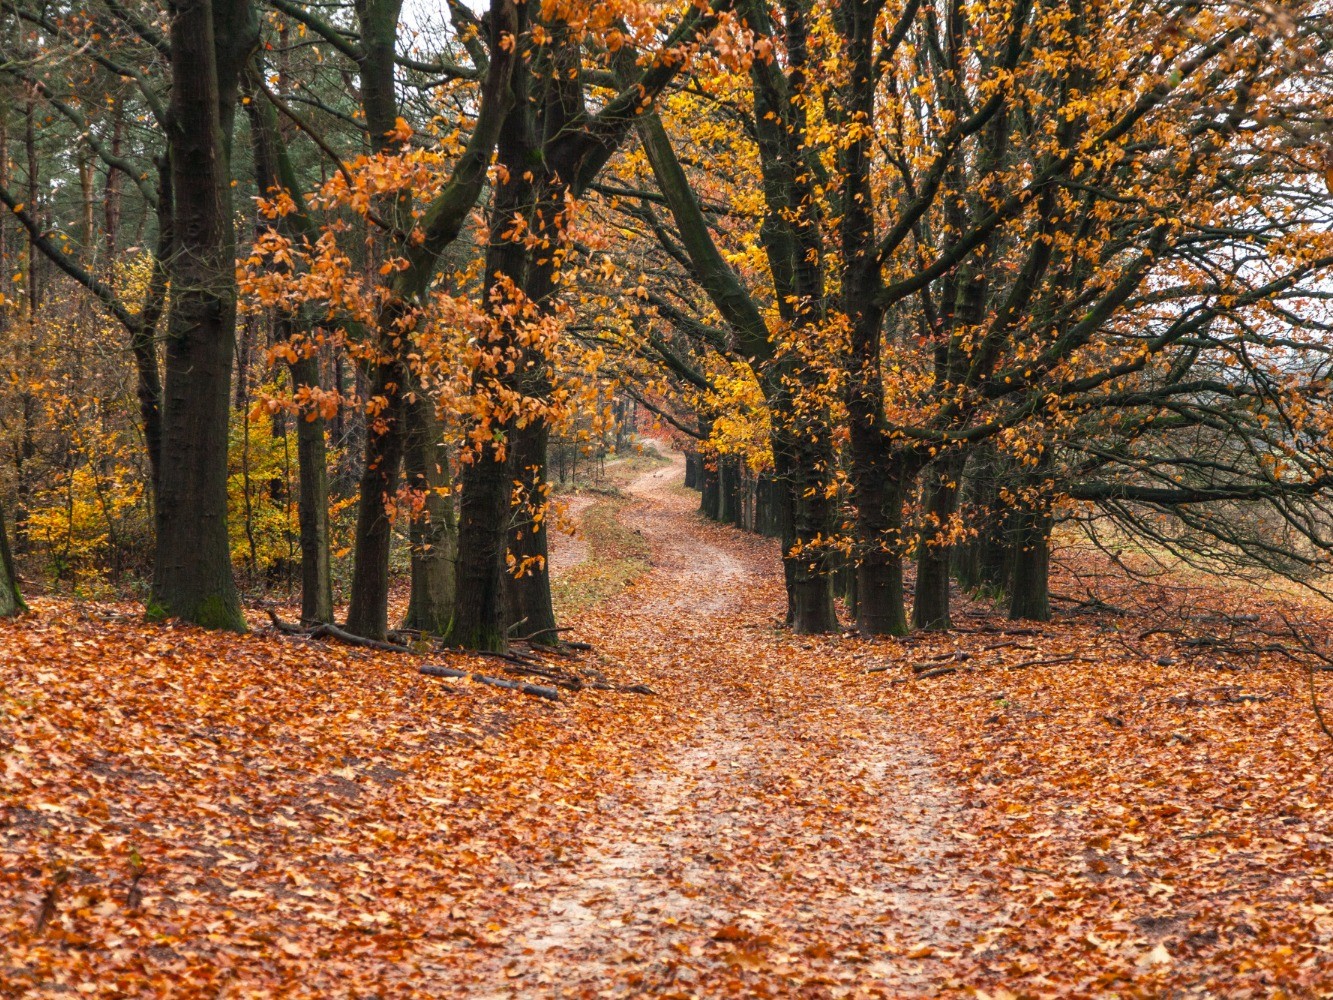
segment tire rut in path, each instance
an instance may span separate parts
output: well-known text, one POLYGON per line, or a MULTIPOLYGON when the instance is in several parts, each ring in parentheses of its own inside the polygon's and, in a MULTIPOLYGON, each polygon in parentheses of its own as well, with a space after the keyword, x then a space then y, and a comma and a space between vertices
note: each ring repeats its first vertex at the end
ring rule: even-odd
POLYGON ((639 764, 623 787, 606 788, 595 818, 583 824, 564 862, 526 875, 502 916, 504 945, 483 957, 495 972, 474 997, 712 994, 727 979, 758 978, 812 996, 934 994, 948 962, 985 936, 955 884, 968 881, 949 864, 951 841, 940 821, 960 808, 934 778, 930 757, 880 715, 862 707, 810 657, 793 667, 790 649, 802 647, 763 619, 772 613, 778 561, 753 538, 699 522, 681 482, 681 457, 668 468, 643 474, 629 489, 640 500, 626 513, 652 544, 654 571, 635 590, 632 617, 592 614, 585 627, 598 647, 614 649, 626 620, 637 623, 633 657, 665 701, 665 728, 623 727, 607 733, 639 764))

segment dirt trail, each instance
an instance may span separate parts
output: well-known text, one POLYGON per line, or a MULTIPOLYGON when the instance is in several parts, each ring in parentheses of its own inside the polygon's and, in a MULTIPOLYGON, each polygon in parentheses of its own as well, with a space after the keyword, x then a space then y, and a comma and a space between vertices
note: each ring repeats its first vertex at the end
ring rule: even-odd
POLYGON ((654 571, 624 600, 593 612, 580 630, 622 658, 659 690, 659 725, 608 733, 632 765, 625 780, 608 782, 595 817, 571 830, 570 850, 540 872, 525 872, 497 917, 505 944, 487 955, 472 996, 708 996, 749 990, 766 981, 791 996, 932 995, 940 983, 938 961, 985 949, 986 931, 957 893, 970 880, 949 867, 952 842, 938 821, 959 809, 933 778, 931 762, 905 734, 871 711, 848 701, 843 688, 813 669, 795 675, 778 655, 792 641, 762 616, 772 613, 779 566, 772 545, 702 521, 693 510, 698 497, 681 489, 683 459, 675 454, 670 466, 643 473, 629 489, 638 499, 625 516, 652 544, 654 571), (625 642, 626 619, 632 620, 638 644, 617 650, 625 642))

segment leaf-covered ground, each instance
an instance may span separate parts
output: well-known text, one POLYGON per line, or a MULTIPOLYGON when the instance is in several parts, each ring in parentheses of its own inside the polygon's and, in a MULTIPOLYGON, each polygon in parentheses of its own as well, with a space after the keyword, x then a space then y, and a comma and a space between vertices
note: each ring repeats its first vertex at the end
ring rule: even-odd
POLYGON ((0 627, 0 996, 421 997, 776 996, 1316 996, 1333 994, 1333 851, 1327 745, 1315 726, 1304 672, 1274 651, 1275 613, 1217 591, 1104 585, 1101 596, 1133 613, 1075 607, 1041 629, 1016 629, 984 607, 964 606, 955 634, 895 642, 790 637, 778 627, 781 588, 773 544, 698 520, 676 464, 641 473, 619 515, 648 541, 652 566, 620 593, 576 614, 576 633, 611 679, 651 684, 656 696, 586 691, 549 701, 416 674, 417 659, 255 633, 245 638, 140 624, 132 610, 39 600, 32 615, 0 627))

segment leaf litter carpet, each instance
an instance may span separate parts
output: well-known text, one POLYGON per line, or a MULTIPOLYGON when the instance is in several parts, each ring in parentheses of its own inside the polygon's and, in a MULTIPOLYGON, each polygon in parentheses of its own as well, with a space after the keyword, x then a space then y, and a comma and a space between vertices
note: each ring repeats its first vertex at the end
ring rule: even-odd
MULTIPOLYGON (((463 681, 449 683, 417 675, 419 659, 256 633, 244 638, 141 624, 132 610, 40 599, 32 615, 0 626, 0 996, 746 997, 1333 996, 1333 889, 1327 749, 1315 726, 1301 672, 1262 653, 1229 665, 1166 654, 1174 633, 1106 615, 1072 615, 1028 631, 981 612, 963 619, 968 631, 896 641, 794 637, 780 629, 781 584, 775 544, 699 520, 676 459, 636 479, 624 517, 652 544, 652 571, 572 623, 614 680, 649 683, 656 695, 564 691, 556 704, 463 681)), ((487 663, 454 656, 429 660, 486 672, 487 663)))

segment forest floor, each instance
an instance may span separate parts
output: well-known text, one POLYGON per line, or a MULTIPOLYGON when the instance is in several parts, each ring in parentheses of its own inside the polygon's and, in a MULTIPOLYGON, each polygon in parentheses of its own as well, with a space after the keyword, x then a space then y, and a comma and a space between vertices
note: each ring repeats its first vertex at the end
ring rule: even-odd
MULTIPOLYGON (((614 592, 571 605, 572 636, 596 647, 585 658, 614 680, 651 685, 655 695, 562 691, 558 703, 415 672, 422 661, 487 670, 485 662, 376 653, 256 632, 245 638, 143 624, 134 608, 41 599, 26 618, 0 625, 0 996, 421 997, 1333 996, 1333 844, 1329 742, 1318 728, 1295 638, 1285 639, 1277 599, 1171 580, 1133 585, 1103 562, 1077 567, 1105 604, 1068 602, 1050 625, 1015 627, 988 606, 961 601, 957 631, 894 641, 792 636, 781 628, 782 587, 775 543, 701 520, 678 459, 637 472, 611 506, 624 535, 607 529, 640 565, 614 592)), ((597 558, 595 537, 555 562, 561 575, 597 558)), ((1305 608, 1306 629, 1327 627, 1305 608)))

